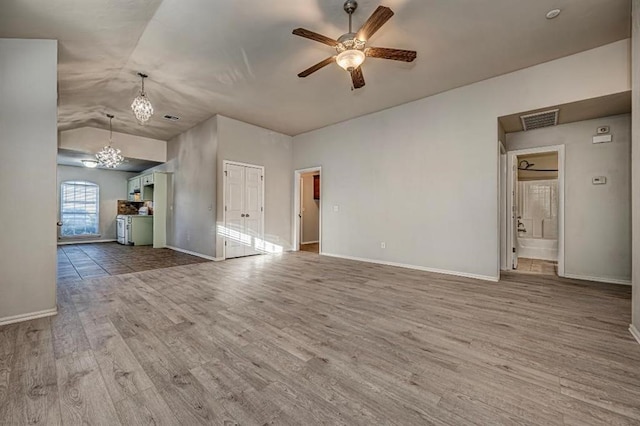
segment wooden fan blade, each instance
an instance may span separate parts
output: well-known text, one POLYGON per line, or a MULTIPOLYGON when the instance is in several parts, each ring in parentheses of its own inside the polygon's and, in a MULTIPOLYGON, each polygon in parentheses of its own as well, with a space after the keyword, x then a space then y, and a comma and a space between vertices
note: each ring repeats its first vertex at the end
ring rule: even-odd
POLYGON ((353 84, 353 88, 356 89, 363 88, 361 87, 365 86, 365 82, 362 71, 361 67, 358 67, 358 68, 352 71, 351 70, 351 75, 353 84))
POLYGON ((394 60, 398 61, 411 62, 415 60, 417 56, 417 52, 415 51, 397 49, 385 48, 372 47, 366 49, 365 52, 366 56, 370 57, 386 59, 394 60))
POLYGON ((386 23, 394 14, 394 13, 389 7, 379 6, 360 29, 357 34, 357 37, 359 40, 366 41, 386 23))
POLYGON ((309 39, 334 47, 339 43, 337 41, 323 35, 316 33, 312 31, 301 28, 296 28, 298 29, 293 30, 292 34, 309 39))
POLYGON ((298 74, 298 77, 303 78, 308 76, 313 73, 330 64, 334 62, 335 60, 335 56, 332 56, 318 63, 298 74))

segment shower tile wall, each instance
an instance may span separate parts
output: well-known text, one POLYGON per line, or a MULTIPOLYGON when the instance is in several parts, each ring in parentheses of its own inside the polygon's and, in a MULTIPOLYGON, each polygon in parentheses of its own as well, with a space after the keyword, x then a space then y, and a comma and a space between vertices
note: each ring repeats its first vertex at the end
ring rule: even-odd
POLYGON ((520 181, 518 184, 518 206, 520 219, 524 226, 527 232, 521 232, 520 237, 526 238, 557 239, 558 233, 558 220, 557 216, 558 208, 558 187, 557 180, 538 180, 536 181, 520 181))

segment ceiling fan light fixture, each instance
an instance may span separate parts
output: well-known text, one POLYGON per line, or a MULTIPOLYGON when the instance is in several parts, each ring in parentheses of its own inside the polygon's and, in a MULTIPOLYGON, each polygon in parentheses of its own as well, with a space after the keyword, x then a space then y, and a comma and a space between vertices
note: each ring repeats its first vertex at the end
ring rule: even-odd
POLYGON ((337 64, 342 68, 347 71, 351 71, 358 68, 364 62, 365 58, 365 53, 361 50, 354 49, 350 49, 339 53, 336 59, 337 64))
POLYGON ((82 163, 85 167, 90 168, 96 168, 98 165, 99 164, 97 160, 87 159, 83 159, 85 160, 81 160, 82 163))
POLYGON ((148 77, 147 75, 142 73, 138 73, 142 81, 140 94, 134 99, 131 105, 132 110, 137 120, 140 125, 145 125, 150 119, 154 112, 153 106, 148 99, 145 92, 144 87, 144 79, 148 77))

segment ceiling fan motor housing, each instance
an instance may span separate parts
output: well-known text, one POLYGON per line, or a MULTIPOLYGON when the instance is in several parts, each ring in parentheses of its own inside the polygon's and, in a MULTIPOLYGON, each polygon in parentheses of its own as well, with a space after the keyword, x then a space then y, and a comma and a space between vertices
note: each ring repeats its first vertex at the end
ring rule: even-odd
POLYGON ((355 0, 346 0, 344 4, 344 9, 348 14, 352 14, 357 9, 358 5, 357 1, 355 0))

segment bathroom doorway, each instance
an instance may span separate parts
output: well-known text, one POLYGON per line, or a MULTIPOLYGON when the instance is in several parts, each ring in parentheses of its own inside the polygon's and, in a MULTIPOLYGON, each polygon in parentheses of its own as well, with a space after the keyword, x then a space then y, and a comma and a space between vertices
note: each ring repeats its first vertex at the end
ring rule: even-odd
POLYGON ((508 257, 510 261, 510 269, 520 272, 564 276, 564 146, 551 146, 508 152, 509 190, 508 215, 511 219, 509 229, 508 257))
POLYGON ((322 182, 321 169, 319 167, 309 169, 299 170, 295 172, 296 191, 295 210, 296 219, 295 242, 294 247, 298 250, 317 254, 321 253, 321 195, 322 182))

